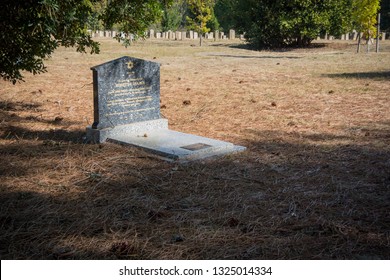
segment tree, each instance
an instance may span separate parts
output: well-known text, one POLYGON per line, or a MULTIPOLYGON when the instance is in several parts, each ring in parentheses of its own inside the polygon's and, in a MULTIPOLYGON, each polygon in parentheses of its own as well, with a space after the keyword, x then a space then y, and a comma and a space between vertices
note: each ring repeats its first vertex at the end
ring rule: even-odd
POLYGON ((216 18, 218 19, 219 24, 222 29, 227 31, 228 30, 236 28, 237 24, 236 21, 237 16, 235 14, 238 0, 217 0, 217 1, 214 8, 216 18))
POLYGON ((187 25, 192 29, 200 34, 200 47, 202 44, 202 40, 203 34, 211 30, 207 27, 207 23, 212 19, 212 11, 214 4, 214 0, 188 0, 189 17, 187 15, 187 25))
POLYGON ((214 31, 219 30, 220 25, 217 17, 216 17, 214 9, 211 9, 211 18, 207 23, 206 25, 207 27, 210 31, 214 31))
MULTIPOLYGON (((27 71, 36 74, 45 72, 44 59, 48 58, 58 46, 74 47, 80 52, 99 53, 99 44, 93 41, 87 30, 87 24, 93 12, 93 4, 102 1, 86 0, 3 0, 0 5, 0 75, 3 79, 15 83, 23 79, 21 71, 27 71)), ((169 3, 171 0, 113 0, 108 1, 101 18, 107 27, 118 23, 125 36, 124 44, 129 44, 129 34, 133 33, 137 36, 142 36, 147 27, 161 16, 161 4, 169 3)), ((119 35, 118 40, 123 40, 119 35)))
POLYGON ((161 22, 162 31, 168 31, 170 30, 175 31, 182 27, 184 22, 185 22, 185 15, 187 8, 187 4, 185 0, 174 0, 172 4, 173 5, 165 5, 161 22))
POLYGON ((89 29, 94 31, 99 30, 106 29, 104 25, 106 24, 102 21, 101 17, 108 4, 108 0, 95 0, 97 1, 92 1, 92 10, 89 16, 88 20, 87 25, 89 29))
POLYGON ((131 40, 130 35, 134 36, 135 39, 145 36, 145 32, 150 25, 160 19, 161 19, 163 12, 162 5, 168 5, 173 1, 167 0, 113 0, 109 2, 102 16, 103 21, 110 27, 117 23, 123 36, 119 33, 116 37, 117 40, 123 42, 125 46, 131 45, 131 40))
POLYGON ((90 48, 92 53, 98 52, 98 46, 87 33, 84 24, 87 20, 91 8, 90 3, 83 1, 57 1, 53 0, 39 1, 3 0, 0 6, 0 74, 5 80, 9 80, 14 83, 22 78, 21 70, 25 70, 35 74, 44 72, 45 70, 43 59, 48 57, 59 45, 68 47, 73 46, 77 47, 78 51, 85 52, 86 48, 90 48))
POLYGON ((331 4, 329 14, 329 28, 324 29, 323 32, 327 32, 335 36, 339 36, 346 33, 346 32, 350 32, 353 28, 351 19, 352 17, 352 0, 341 0, 339 1, 332 1, 331 4))
POLYGON ((307 46, 321 33, 333 29, 333 32, 341 33, 346 29, 349 22, 349 8, 348 3, 352 0, 329 0, 325 1, 317 0, 242 0, 238 1, 230 0, 223 0, 226 2, 233 5, 232 9, 233 13, 232 17, 237 28, 242 32, 246 32, 246 37, 251 44, 256 48, 282 47, 291 45, 300 46, 307 46))
POLYGON ((381 4, 381 11, 380 9, 381 17, 381 30, 385 31, 390 32, 390 1, 382 1, 381 4))
POLYGON ((366 37, 367 41, 371 38, 377 36, 376 31, 377 17, 378 11, 380 7, 379 0, 354 0, 352 6, 353 7, 352 11, 352 20, 354 28, 358 31, 359 35, 357 52, 360 52, 361 33, 366 37))

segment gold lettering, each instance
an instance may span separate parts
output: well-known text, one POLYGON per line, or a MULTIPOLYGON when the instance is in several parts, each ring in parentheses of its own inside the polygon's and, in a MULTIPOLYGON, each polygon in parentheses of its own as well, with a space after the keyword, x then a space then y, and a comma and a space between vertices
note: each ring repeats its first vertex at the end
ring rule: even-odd
POLYGON ((138 81, 129 81, 122 83, 117 84, 116 83, 115 88, 128 87, 132 86, 145 85, 145 81, 141 80, 140 81, 136 80, 138 81))
POLYGON ((135 110, 133 110, 122 112, 118 112, 107 114, 104 115, 106 116, 122 115, 124 115, 130 113, 145 111, 154 110, 156 109, 154 108, 150 107, 152 108, 147 108, 135 110))
POLYGON ((153 101, 152 96, 142 96, 144 97, 127 98, 123 99, 111 100, 107 102, 107 104, 109 107, 112 106, 123 105, 131 103, 135 103, 140 104, 141 102, 148 101, 153 101))
POLYGON ((114 95, 119 96, 135 94, 140 94, 145 93, 150 90, 150 87, 140 87, 136 88, 127 89, 129 88, 127 88, 115 89, 108 92, 109 95, 114 95))

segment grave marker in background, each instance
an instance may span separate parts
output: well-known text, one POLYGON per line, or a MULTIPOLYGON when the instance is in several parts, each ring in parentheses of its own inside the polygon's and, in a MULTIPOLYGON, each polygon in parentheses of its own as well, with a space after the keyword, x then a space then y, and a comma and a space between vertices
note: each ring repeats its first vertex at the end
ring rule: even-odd
POLYGON ((231 40, 235 39, 235 30, 231 29, 229 31, 229 39, 231 40))
POLYGON ((214 39, 216 42, 219 38, 219 32, 220 31, 216 30, 214 32, 214 39))

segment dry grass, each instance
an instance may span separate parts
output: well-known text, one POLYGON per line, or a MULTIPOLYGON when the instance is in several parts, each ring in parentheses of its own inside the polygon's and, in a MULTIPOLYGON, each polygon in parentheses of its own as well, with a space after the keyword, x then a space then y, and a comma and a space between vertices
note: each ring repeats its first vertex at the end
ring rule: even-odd
POLYGON ((68 49, 61 49, 47 62, 48 73, 37 76, 26 75, 26 82, 16 85, 0 81, 0 259, 389 259, 390 255, 390 94, 390 41, 383 43, 381 53, 354 54, 354 44, 338 41, 321 45, 317 48, 255 52, 227 42, 210 42, 204 47, 191 47, 192 42, 145 41, 126 50, 111 40, 102 40, 102 53, 96 56, 82 55, 68 49), (127 55, 161 62, 161 96, 162 114, 168 119, 172 129, 233 142, 248 147, 246 152, 215 160, 178 165, 160 161, 139 150, 110 144, 94 145, 82 144, 86 126, 92 123, 93 111, 91 66, 122 56, 127 55))

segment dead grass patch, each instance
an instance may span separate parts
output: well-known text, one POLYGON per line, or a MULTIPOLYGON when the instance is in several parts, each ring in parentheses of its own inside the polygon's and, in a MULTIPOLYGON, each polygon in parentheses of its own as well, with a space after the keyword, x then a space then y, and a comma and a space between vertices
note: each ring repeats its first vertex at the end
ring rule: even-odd
POLYGON ((389 207, 390 195, 390 127, 389 98, 390 43, 384 41, 381 54, 354 54, 355 45, 338 41, 315 48, 256 52, 224 42, 209 42, 203 47, 191 47, 192 42, 144 41, 127 49, 105 38, 102 42, 102 54, 96 56, 82 55, 68 49, 59 49, 47 63, 48 73, 37 76, 26 75, 26 82, 15 86, 0 80, 0 254, 2 259, 389 259, 390 231, 389 207), (85 127, 93 122, 92 77, 89 67, 127 54, 161 63, 161 109, 172 129, 233 142, 248 147, 246 152, 214 160, 181 165, 162 162, 141 151, 112 144, 92 145, 83 144, 85 127))

